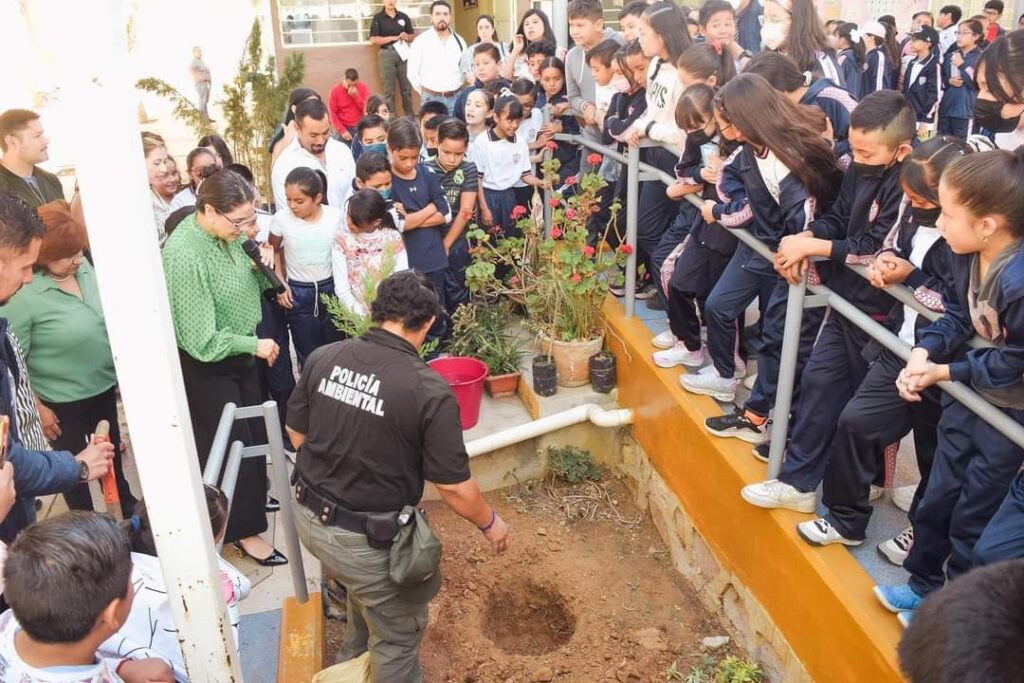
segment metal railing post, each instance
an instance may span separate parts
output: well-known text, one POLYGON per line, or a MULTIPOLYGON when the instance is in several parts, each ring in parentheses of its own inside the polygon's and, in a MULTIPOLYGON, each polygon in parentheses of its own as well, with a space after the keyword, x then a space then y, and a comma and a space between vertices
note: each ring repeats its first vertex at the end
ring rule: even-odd
POLYGON ((308 593, 299 539, 298 538, 289 478, 283 444, 278 408, 275 401, 265 401, 262 406, 268 441, 274 486, 279 500, 282 525, 285 537, 295 596, 299 603, 308 602, 308 593))
POLYGON ((220 479, 229 440, 235 420, 236 404, 228 402, 224 407, 209 453, 203 473, 203 482, 216 487, 220 479))
POLYGON ((628 319, 634 316, 636 279, 637 249, 637 228, 639 184, 639 147, 630 145, 628 149, 626 215, 626 243, 632 248, 627 257, 625 276, 625 315, 628 319))
POLYGON ((779 369, 767 474, 767 479, 776 479, 781 469, 786 445, 798 357, 806 288, 806 276, 797 284, 790 284, 789 290, 779 369))
MULTIPOLYGON (((244 444, 240 441, 234 441, 231 445, 228 454, 226 468, 219 487, 225 495, 228 502, 226 519, 230 519, 230 514, 233 503, 234 494, 236 490, 240 467, 242 461, 244 444)), ((216 486, 217 484, 216 480, 212 481, 207 481, 204 475, 204 482, 208 484, 216 486)), ((223 545, 223 538, 217 544, 218 553, 223 545)))
MULTIPOLYGON (((552 187, 545 186, 542 191, 542 197, 543 203, 542 212, 544 224, 545 236, 550 238, 552 227, 552 208, 550 204, 550 199, 552 195, 552 187)), ((551 110, 550 106, 545 106, 542 110, 542 124, 545 125, 551 122, 551 110)), ((551 158, 551 151, 544 147, 542 153, 542 165, 551 158)))

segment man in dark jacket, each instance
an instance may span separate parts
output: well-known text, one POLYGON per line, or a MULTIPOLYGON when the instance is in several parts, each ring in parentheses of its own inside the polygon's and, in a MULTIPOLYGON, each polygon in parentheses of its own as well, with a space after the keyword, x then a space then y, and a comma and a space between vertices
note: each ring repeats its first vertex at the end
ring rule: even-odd
MULTIPOLYGON (((14 477, 17 496, 14 506, 0 525, 0 541, 10 543, 19 531, 35 521, 34 497, 65 492, 79 483, 99 479, 107 473, 115 449, 110 443, 89 445, 77 455, 64 451, 34 451, 22 446, 16 418, 15 392, 19 376, 18 364, 6 333, 8 321, 0 317, 0 415, 9 418, 10 429, 5 455, 14 467, 14 477)), ((25 284, 31 282, 44 228, 34 210, 22 200, 9 193, 0 192, 0 305, 4 304, 25 284)))
POLYGON ((56 176, 41 169, 36 165, 48 159, 48 140, 45 135, 38 114, 30 110, 12 109, 0 114, 0 151, 4 152, 0 163, 0 191, 7 191, 22 199, 34 208, 51 201, 64 199, 62 185, 56 176))

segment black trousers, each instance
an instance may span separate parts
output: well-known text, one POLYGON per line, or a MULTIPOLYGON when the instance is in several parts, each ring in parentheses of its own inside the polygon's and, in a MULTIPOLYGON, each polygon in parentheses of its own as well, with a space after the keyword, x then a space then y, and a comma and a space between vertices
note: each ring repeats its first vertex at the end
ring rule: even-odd
POLYGON ((974 547, 972 555, 972 567, 982 566, 1005 560, 1024 558, 1024 471, 1020 471, 1015 477, 1002 503, 974 547))
POLYGON ((731 260, 731 255, 722 254, 704 245, 691 233, 686 239, 684 249, 676 261, 674 269, 669 279, 668 304, 669 323, 673 334, 684 343, 689 352, 701 349, 700 327, 702 319, 706 319, 703 304, 731 260), (701 314, 698 318, 698 307, 701 314))
MULTIPOLYGON (((195 441, 201 468, 205 467, 224 405, 230 401, 240 407, 260 404, 263 400, 255 357, 246 355, 232 356, 218 362, 204 363, 179 350, 181 364, 195 441)), ((263 533, 268 527, 265 510, 268 484, 265 459, 260 457, 242 459, 224 541, 230 542, 263 533)), ((262 420, 235 421, 229 443, 240 439, 246 446, 266 443, 266 435, 262 420)))
MULTIPOLYGON (((116 403, 116 387, 112 387, 101 394, 81 400, 63 403, 42 402, 56 414, 62 431, 61 436, 50 442, 55 450, 65 450, 75 454, 83 450, 100 420, 107 420, 110 424, 110 439, 115 448, 114 469, 123 516, 127 518, 134 514, 136 500, 124 475, 121 454, 121 438, 116 403)), ((94 510, 89 484, 81 483, 63 494, 68 507, 73 510, 94 510)))
POLYGON ((910 521, 914 522, 917 506, 927 487, 937 442, 937 426, 942 413, 940 389, 932 387, 922 393, 922 402, 907 402, 900 397, 894 382, 906 363, 886 349, 873 362, 854 396, 843 410, 828 448, 830 459, 825 469, 823 483, 823 503, 829 510, 826 519, 846 538, 865 539, 866 529, 873 509, 869 501, 870 485, 879 472, 878 454, 889 444, 897 442, 913 430, 917 461, 921 479, 910 512, 910 521))

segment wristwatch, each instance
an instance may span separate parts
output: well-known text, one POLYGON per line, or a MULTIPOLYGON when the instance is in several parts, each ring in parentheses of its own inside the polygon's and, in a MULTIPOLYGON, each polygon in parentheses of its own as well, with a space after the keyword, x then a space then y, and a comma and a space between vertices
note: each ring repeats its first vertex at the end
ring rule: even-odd
POLYGON ((79 460, 79 478, 80 482, 87 482, 89 478, 89 468, 86 462, 79 460))

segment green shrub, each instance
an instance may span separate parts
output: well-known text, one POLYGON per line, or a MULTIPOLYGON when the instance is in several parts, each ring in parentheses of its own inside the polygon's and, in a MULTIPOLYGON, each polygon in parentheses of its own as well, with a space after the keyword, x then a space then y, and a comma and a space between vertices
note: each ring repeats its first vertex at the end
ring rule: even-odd
POLYGON ((602 468, 594 462, 589 451, 575 446, 554 447, 550 446, 547 450, 547 470, 550 477, 557 480, 572 484, 576 484, 588 481, 597 481, 603 478, 604 472, 602 468))

